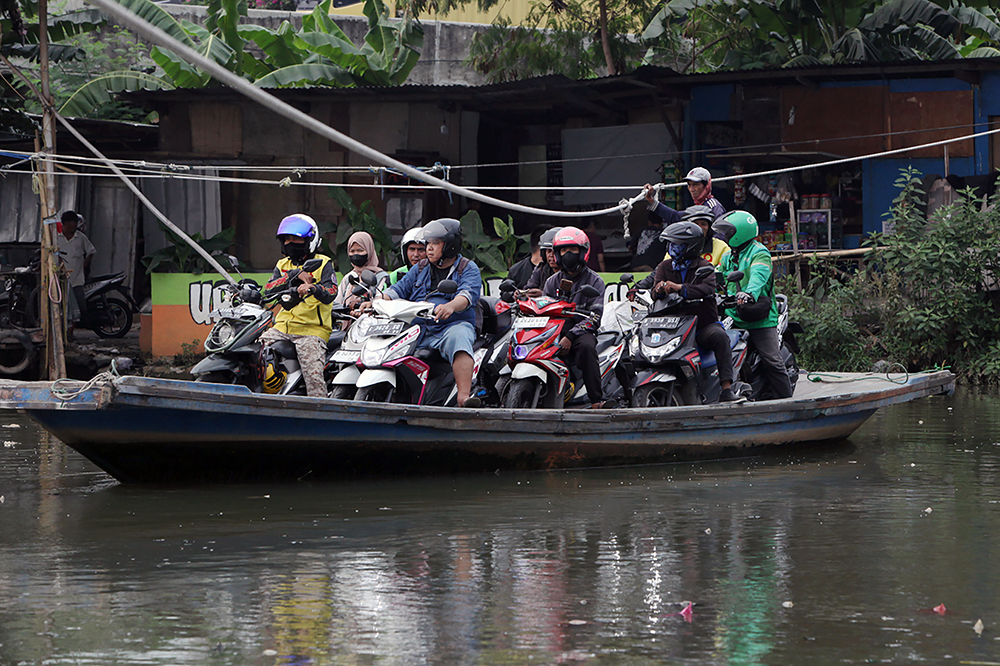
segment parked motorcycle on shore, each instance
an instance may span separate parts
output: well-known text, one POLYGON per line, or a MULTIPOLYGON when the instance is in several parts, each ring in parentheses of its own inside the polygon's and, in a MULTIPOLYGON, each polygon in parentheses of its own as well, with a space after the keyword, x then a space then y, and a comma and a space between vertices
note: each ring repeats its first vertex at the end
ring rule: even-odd
MULTIPOLYGON (((101 338, 120 338, 125 336, 134 324, 134 316, 140 310, 133 298, 130 289, 125 283, 126 276, 124 272, 92 276, 84 285, 87 319, 79 322, 76 327, 92 329, 101 338)), ((39 252, 27 266, 17 268, 6 277, 4 290, 0 295, 0 328, 34 328, 38 327, 40 256, 39 252)))

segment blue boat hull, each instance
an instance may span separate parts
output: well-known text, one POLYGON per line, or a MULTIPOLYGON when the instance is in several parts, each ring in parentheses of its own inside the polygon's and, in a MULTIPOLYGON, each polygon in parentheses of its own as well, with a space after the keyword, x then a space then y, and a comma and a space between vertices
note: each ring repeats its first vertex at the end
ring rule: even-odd
POLYGON ((49 383, 0 382, 0 407, 16 407, 116 478, 127 483, 205 483, 332 478, 363 474, 493 472, 499 469, 550 469, 608 465, 657 463, 745 455, 770 447, 844 440, 881 406, 953 390, 955 378, 946 372, 912 376, 906 384, 865 387, 808 389, 793 399, 761 403, 633 410, 525 410, 432 408, 252 394, 239 387, 129 377, 86 392, 69 402, 53 397, 49 383))

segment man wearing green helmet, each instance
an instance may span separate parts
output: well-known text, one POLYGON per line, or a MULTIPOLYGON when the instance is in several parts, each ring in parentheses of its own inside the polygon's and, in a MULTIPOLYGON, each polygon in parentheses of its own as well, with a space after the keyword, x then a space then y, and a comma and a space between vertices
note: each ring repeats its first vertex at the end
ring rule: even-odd
POLYGON ((731 247, 731 252, 723 257, 720 269, 724 274, 734 271, 742 271, 744 275, 738 283, 727 283, 728 293, 737 295, 737 308, 727 309, 726 314, 733 318, 734 326, 747 330, 749 334, 749 341, 756 349, 761 359, 763 374, 776 399, 791 397, 792 389, 779 348, 777 332, 778 314, 778 305, 774 295, 773 267, 769 250, 756 240, 759 230, 755 218, 747 211, 733 211, 716 221, 712 228, 716 237, 722 238, 731 247))

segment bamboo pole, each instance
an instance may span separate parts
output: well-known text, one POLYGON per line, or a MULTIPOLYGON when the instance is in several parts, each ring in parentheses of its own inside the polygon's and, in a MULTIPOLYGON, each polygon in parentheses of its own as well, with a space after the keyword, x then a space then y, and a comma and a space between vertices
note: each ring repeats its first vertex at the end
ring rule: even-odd
POLYGON ((772 258, 772 263, 798 262, 814 258, 842 258, 861 257, 872 251, 875 248, 858 248, 856 249, 827 251, 807 252, 802 252, 777 256, 772 258))
POLYGON ((56 261, 57 240, 55 226, 45 222, 54 218, 58 210, 54 164, 49 156, 55 153, 56 143, 54 104, 49 84, 47 18, 47 0, 40 0, 38 9, 39 23, 40 79, 43 114, 42 129, 43 149, 46 155, 42 162, 42 186, 39 190, 41 215, 41 279, 39 311, 42 321, 43 332, 46 342, 46 362, 49 379, 55 380, 66 376, 65 357, 65 329, 63 317, 62 302, 54 302, 50 296, 53 279, 58 281, 58 267, 56 261))

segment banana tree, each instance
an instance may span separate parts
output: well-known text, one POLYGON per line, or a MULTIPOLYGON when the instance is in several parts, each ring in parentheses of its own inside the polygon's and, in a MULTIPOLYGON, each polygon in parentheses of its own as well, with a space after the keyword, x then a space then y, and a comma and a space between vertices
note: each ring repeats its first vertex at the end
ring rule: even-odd
MULTIPOLYGON (((768 66, 794 66, 853 62, 1000 56, 1000 24, 996 13, 985 0, 954 1, 950 0, 893 0, 886 2, 875 0, 668 0, 648 24, 642 36, 646 40, 658 39, 669 33, 688 45, 686 57, 678 66, 681 70, 749 69, 768 66)), ((646 58, 656 55, 650 50, 646 58)))
MULTIPOLYGON (((214 0, 207 6, 208 16, 204 27, 183 20, 179 21, 151 0, 117 0, 182 43, 261 87, 303 87, 314 86, 347 87, 362 85, 394 86, 404 82, 418 60, 423 38, 422 28, 417 21, 391 19, 382 0, 365 0, 364 12, 368 19, 368 31, 363 44, 357 47, 329 16, 331 0, 325 0, 302 19, 302 27, 296 31, 287 20, 276 29, 239 23, 247 13, 247 0, 214 0), (254 44, 262 55, 256 55, 246 46, 254 44)), ((128 70, 111 72, 79 88, 61 108, 64 115, 84 116, 122 92, 146 89, 200 88, 213 85, 211 77, 188 64, 166 49, 154 47, 150 55, 158 67, 152 74, 128 70)))

